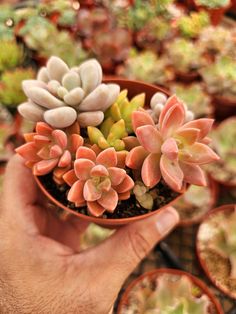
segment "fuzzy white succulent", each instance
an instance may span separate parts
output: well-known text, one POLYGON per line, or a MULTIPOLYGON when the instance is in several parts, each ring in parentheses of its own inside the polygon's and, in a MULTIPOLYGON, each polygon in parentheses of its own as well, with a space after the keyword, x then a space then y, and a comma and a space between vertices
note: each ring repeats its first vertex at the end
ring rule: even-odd
POLYGON ((71 126, 77 119, 81 127, 96 126, 100 124, 104 118, 104 112, 114 103, 120 92, 120 87, 116 84, 102 84, 102 69, 99 63, 94 59, 87 60, 77 67, 69 68, 65 62, 58 57, 52 56, 48 61, 46 67, 42 67, 39 72, 36 80, 25 80, 22 85, 25 93, 28 98, 28 101, 18 106, 18 110, 23 117, 34 122, 42 121, 46 122, 55 128, 63 128, 71 126))

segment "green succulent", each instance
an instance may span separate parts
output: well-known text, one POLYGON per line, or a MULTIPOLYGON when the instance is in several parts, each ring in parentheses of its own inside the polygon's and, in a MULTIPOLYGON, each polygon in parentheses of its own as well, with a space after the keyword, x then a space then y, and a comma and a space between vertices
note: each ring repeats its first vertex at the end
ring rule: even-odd
POLYGON ((188 86, 176 83, 170 86, 171 93, 175 94, 187 105, 188 109, 192 111, 194 114, 196 118, 206 117, 212 113, 211 100, 209 96, 204 92, 202 85, 198 83, 194 83, 188 86))
POLYGON ((0 53, 0 72, 13 68, 17 66, 22 63, 24 56, 24 52, 22 46, 18 45, 14 40, 12 41, 0 41, 0 48, 1 46, 0 53))
POLYGON ((136 50, 132 50, 129 57, 126 61, 123 68, 122 67, 119 74, 129 79, 132 79, 144 81, 148 83, 157 83, 155 84, 165 85, 167 81, 173 79, 173 75, 172 71, 168 70, 167 66, 169 65, 169 60, 164 57, 158 57, 155 53, 151 51, 137 52, 136 50))
POLYGON ((120 313, 125 314, 129 314, 133 313, 144 314, 185 314, 189 313, 194 314, 205 314, 209 313, 208 308, 209 310, 210 301, 206 294, 201 294, 200 289, 193 284, 187 276, 183 275, 182 276, 170 274, 163 274, 158 276, 155 283, 153 283, 155 286, 154 291, 151 283, 147 283, 143 280, 140 284, 131 290, 128 304, 125 310, 120 313))
POLYGON ((200 69, 203 65, 204 64, 202 56, 202 51, 201 47, 186 39, 181 38, 177 38, 169 44, 167 48, 167 52, 169 56, 171 62, 175 69, 180 72, 188 73, 192 71, 196 71, 200 69))
POLYGON ((127 133, 132 133, 133 131, 131 119, 132 112, 139 109, 140 108, 144 107, 145 101, 145 94, 143 93, 139 94, 134 97, 129 101, 127 97, 128 90, 123 90, 119 95, 118 99, 116 101, 105 113, 105 118, 106 118, 102 124, 101 124, 100 128, 105 137, 107 137, 110 131, 111 126, 116 122, 117 122, 122 119, 124 120, 125 124, 125 128, 127 133))
POLYGON ((109 237, 115 231, 105 228, 103 228, 95 224, 90 224, 83 235, 82 235, 80 243, 81 243, 81 249, 85 250, 86 249, 90 248, 99 244, 109 237))
POLYGON ((99 128, 89 126, 87 129, 90 142, 93 144, 97 144, 101 149, 105 149, 110 147, 114 147, 116 151, 120 151, 125 150, 125 144, 123 140, 122 139, 128 135, 126 131, 125 124, 124 120, 122 119, 110 125, 106 125, 106 128, 107 134, 104 135, 101 130, 97 129, 99 128))
POLYGON ((218 94, 222 96, 236 98, 236 60, 228 56, 219 56, 214 63, 210 64, 202 69, 201 72, 203 79, 207 86, 208 92, 212 94, 218 94))
POLYGON ((9 71, 4 72, 0 80, 0 101, 3 105, 11 107, 15 107, 26 100, 26 97, 22 89, 21 85, 23 80, 29 79, 33 79, 35 76, 35 72, 30 68, 26 69, 22 68, 16 68, 15 70, 9 71))
POLYGON ((195 0, 195 1, 197 5, 206 7, 212 9, 224 7, 229 5, 230 4, 230 0, 210 0, 212 1, 206 0, 195 0))
POLYGON ((207 12, 202 11, 200 12, 193 12, 189 14, 191 15, 185 15, 181 17, 178 21, 178 27, 182 35, 188 38, 193 38, 197 37, 204 28, 210 25, 210 21, 209 16, 207 12))

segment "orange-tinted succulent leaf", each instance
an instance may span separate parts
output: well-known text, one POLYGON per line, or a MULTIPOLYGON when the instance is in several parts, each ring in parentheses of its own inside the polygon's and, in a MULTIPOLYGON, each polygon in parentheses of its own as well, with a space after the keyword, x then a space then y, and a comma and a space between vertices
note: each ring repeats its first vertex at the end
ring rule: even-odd
POLYGON ((93 179, 90 179, 85 182, 83 192, 84 199, 89 202, 95 201, 99 199, 101 196, 101 191, 98 191, 97 187, 95 186, 93 181, 91 180, 93 179))
POLYGON ((62 167, 66 167, 71 164, 72 161, 71 154, 68 150, 65 150, 59 161, 58 166, 59 167, 64 168, 62 167))
POLYGON ((154 126, 155 124, 152 118, 147 112, 138 110, 140 111, 134 111, 132 114, 132 126, 135 133, 137 131, 135 130, 139 127, 146 125, 150 125, 154 126))
POLYGON ((115 186, 121 184, 121 183, 124 179, 126 175, 126 171, 123 169, 115 167, 109 167, 108 170, 111 182, 111 184, 115 186))
POLYGON ((146 125, 144 126, 138 127, 136 130, 136 134, 139 141, 142 147, 146 150, 151 153, 159 153, 161 148, 162 142, 162 137, 160 133, 154 126, 150 125, 146 125))
POLYGON ((200 143, 196 143, 192 145, 187 147, 186 148, 186 155, 184 154, 181 156, 181 160, 185 162, 197 164, 201 165, 202 164, 206 164, 215 161, 219 160, 219 158, 218 156, 211 148, 204 144, 200 143))
POLYGON ((198 140, 200 132, 199 129, 193 128, 180 128, 176 133, 176 135, 182 139, 182 141, 188 145, 192 145, 193 144, 198 140))
POLYGON ((109 173, 107 169, 107 168, 102 165, 96 165, 91 169, 90 174, 92 176, 104 177, 109 175, 109 173))
POLYGON ((167 156, 168 159, 173 160, 177 160, 178 156, 178 147, 176 142, 175 139, 171 138, 168 138, 163 144, 161 148, 162 153, 167 156))
POLYGON ((51 172, 56 166, 58 162, 58 159, 51 159, 49 160, 42 160, 38 162, 34 165, 33 171, 34 175, 41 176, 41 175, 45 175, 51 172))
POLYGON ((99 204, 103 207, 108 211, 113 213, 117 205, 118 201, 118 196, 117 192, 113 189, 111 188, 109 191, 102 194, 101 198, 97 200, 98 204, 99 204))
POLYGON ((67 146, 67 135, 61 130, 55 130, 52 132, 52 136, 55 142, 63 149, 65 149, 67 146))
POLYGON ((36 124, 36 128, 35 129, 37 134, 48 136, 51 136, 51 134, 53 131, 53 130, 47 123, 43 122, 39 122, 36 124))
POLYGON ((199 167, 201 166, 186 163, 180 162, 179 163, 180 167, 183 172, 184 176, 184 181, 188 183, 196 185, 205 186, 207 185, 207 183, 204 171, 199 167))
POLYGON ((117 156, 116 152, 114 148, 108 148, 99 153, 99 154, 96 159, 96 162, 99 164, 101 164, 107 167, 115 167, 117 164, 117 156))
POLYGON ((82 158, 75 160, 74 164, 74 168, 76 176, 81 180, 86 180, 90 178, 90 173, 91 169, 95 166, 94 162, 88 159, 82 158))
POLYGON ((129 136, 125 137, 122 139, 125 144, 125 149, 129 151, 133 148, 139 146, 140 144, 137 138, 138 137, 132 136, 129 136))
POLYGON ((127 166, 132 169, 139 169, 141 168, 143 163, 145 159, 149 154, 142 146, 138 146, 138 147, 133 148, 128 154, 126 158, 126 166, 127 166))
POLYGON ((166 112, 166 114, 163 118, 162 124, 160 126, 160 131, 164 139, 165 138, 166 138, 173 135, 174 132, 183 124, 185 117, 185 110, 182 104, 180 103, 178 103, 174 105, 166 112))
POLYGON ((79 203, 84 202, 84 197, 83 195, 84 183, 85 185, 84 181, 80 180, 79 180, 74 183, 69 191, 67 198, 70 202, 79 203))
POLYGON ((87 202, 87 204, 88 210, 91 215, 95 217, 99 217, 102 216, 105 211, 105 209, 95 201, 96 202, 87 202))
POLYGON ((155 186, 160 180, 161 176, 160 168, 159 163, 160 165, 160 154, 156 154, 152 153, 153 154, 149 154, 144 161, 141 172, 142 179, 144 183, 146 186, 151 188, 155 186))
POLYGON ((131 190, 134 186, 134 182, 131 177, 126 174, 126 175, 124 179, 121 183, 122 184, 120 184, 116 186, 114 186, 115 190, 119 193, 124 193, 131 190))
POLYGON ((214 120, 212 119, 206 118, 203 118, 199 119, 190 121, 185 124, 184 124, 183 128, 194 128, 199 129, 200 133, 199 134, 199 140, 204 138, 210 131, 212 127, 214 120))
POLYGON ((91 160, 91 161, 95 162, 96 160, 96 155, 94 151, 90 148, 84 146, 80 146, 76 152, 76 159, 82 158, 91 160))
POLYGON ((63 179, 66 183, 67 184, 70 186, 72 186, 78 179, 75 173, 74 169, 73 169, 71 170, 70 170, 63 175, 63 179))

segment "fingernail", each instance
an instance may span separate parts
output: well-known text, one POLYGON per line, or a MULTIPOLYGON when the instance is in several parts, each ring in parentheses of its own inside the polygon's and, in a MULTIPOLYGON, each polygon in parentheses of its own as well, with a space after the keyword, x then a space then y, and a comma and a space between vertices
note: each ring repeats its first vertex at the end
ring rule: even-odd
POLYGON ((174 227, 178 224, 179 220, 179 215, 176 210, 172 207, 169 207, 167 208, 161 212, 160 213, 157 218, 156 226, 160 235, 163 236, 167 235, 173 228, 174 227))

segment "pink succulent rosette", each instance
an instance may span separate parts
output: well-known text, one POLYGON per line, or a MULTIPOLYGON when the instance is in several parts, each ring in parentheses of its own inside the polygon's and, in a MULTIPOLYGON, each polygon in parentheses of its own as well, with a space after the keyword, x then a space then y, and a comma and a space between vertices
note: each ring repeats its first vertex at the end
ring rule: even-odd
POLYGON ((168 99, 160 115, 158 125, 156 125, 151 117, 147 112, 142 110, 133 112, 132 117, 132 125, 140 145, 131 149, 126 159, 126 166, 132 169, 141 169, 141 176, 143 181, 146 186, 152 188, 159 182, 162 177, 167 184, 175 191, 181 191, 185 182, 197 185, 206 185, 206 181, 203 170, 199 166, 220 159, 207 145, 210 140, 206 137, 210 130, 214 120, 205 118, 192 121, 185 123, 185 110, 181 101, 174 95, 168 99))
POLYGON ((67 135, 64 131, 60 130, 56 130, 51 127, 47 124, 43 122, 39 122, 36 124, 35 133, 29 133, 24 135, 27 144, 25 144, 16 149, 16 152, 23 157, 26 161, 25 163, 28 167, 33 168, 33 174, 39 176, 45 175, 51 172, 56 169, 66 169, 71 167, 72 161, 72 155, 75 153, 79 146, 83 145, 84 139, 78 134, 71 134, 67 135))
POLYGON ((90 214, 96 217, 100 217, 105 211, 112 212, 116 209, 117 204, 119 200, 127 200, 130 196, 130 192, 134 185, 134 182, 124 169, 117 167, 118 161, 117 153, 114 148, 108 148, 96 154, 94 150, 85 146, 78 147, 76 154, 76 159, 74 163, 74 168, 66 173, 63 178, 68 185, 71 186, 67 197, 69 201, 75 203, 76 207, 86 206, 86 204, 90 214))

